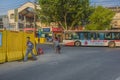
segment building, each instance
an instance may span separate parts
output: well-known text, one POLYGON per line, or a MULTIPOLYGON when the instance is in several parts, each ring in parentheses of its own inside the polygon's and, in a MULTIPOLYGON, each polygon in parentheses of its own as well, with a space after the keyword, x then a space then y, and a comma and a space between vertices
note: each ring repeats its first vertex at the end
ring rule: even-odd
POLYGON ((18 8, 11 10, 8 11, 8 17, 10 28, 13 30, 18 30, 16 31, 23 30, 25 28, 31 28, 35 27, 35 23, 36 25, 35 20, 36 20, 35 9, 40 9, 39 6, 31 2, 28 2, 22 5, 18 8))
POLYGON ((116 12, 114 18, 113 16, 112 24, 111 22, 112 29, 120 29, 120 7, 109 7, 109 9, 110 9, 115 12, 116 12))
POLYGON ((0 17, 0 31, 2 29, 6 29, 8 26, 9 28, 9 24, 7 15, 3 15, 1 16, 0 17))
POLYGON ((115 29, 120 29, 120 11, 118 14, 117 12, 113 18, 112 23, 112 28, 115 29))

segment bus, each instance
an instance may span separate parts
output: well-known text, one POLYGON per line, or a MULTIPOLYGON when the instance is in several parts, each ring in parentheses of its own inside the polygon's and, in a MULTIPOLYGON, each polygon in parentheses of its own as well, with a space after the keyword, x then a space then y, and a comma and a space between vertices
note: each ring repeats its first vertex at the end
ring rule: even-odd
POLYGON ((120 30, 93 30, 89 31, 64 31, 64 35, 63 44, 67 46, 107 46, 112 48, 115 47, 120 46, 120 30))

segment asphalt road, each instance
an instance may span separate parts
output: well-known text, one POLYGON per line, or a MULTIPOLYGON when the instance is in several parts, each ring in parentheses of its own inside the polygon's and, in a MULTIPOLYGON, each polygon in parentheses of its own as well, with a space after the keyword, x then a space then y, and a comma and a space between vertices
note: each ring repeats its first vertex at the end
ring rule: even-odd
POLYGON ((62 53, 60 54, 55 54, 53 50, 53 47, 49 45, 45 45, 45 46, 42 45, 43 48, 46 54, 38 56, 38 60, 36 61, 32 61, 30 60, 26 62, 21 62, 15 61, 17 62, 11 62, 3 64, 0 64, 0 80, 120 80, 120 48, 116 48, 98 47, 62 47, 62 53))

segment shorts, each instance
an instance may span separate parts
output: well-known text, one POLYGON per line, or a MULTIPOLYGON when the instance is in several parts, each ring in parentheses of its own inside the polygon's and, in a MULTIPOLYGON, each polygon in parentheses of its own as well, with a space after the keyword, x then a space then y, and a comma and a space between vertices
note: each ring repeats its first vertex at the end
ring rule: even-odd
POLYGON ((61 49, 60 45, 59 45, 55 47, 59 50, 61 50, 61 49))

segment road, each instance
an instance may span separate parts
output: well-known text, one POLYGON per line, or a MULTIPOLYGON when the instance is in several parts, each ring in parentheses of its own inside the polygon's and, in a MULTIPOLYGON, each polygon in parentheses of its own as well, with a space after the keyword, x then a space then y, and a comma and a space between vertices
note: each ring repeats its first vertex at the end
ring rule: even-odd
POLYGON ((0 80, 120 80, 120 48, 116 48, 98 47, 62 47, 62 53, 60 54, 55 54, 52 47, 49 45, 44 45, 46 46, 42 46, 45 52, 45 54, 37 57, 38 59, 39 60, 35 61, 30 60, 26 62, 21 62, 23 61, 18 62, 18 61, 1 64, 0 65, 0 80))

